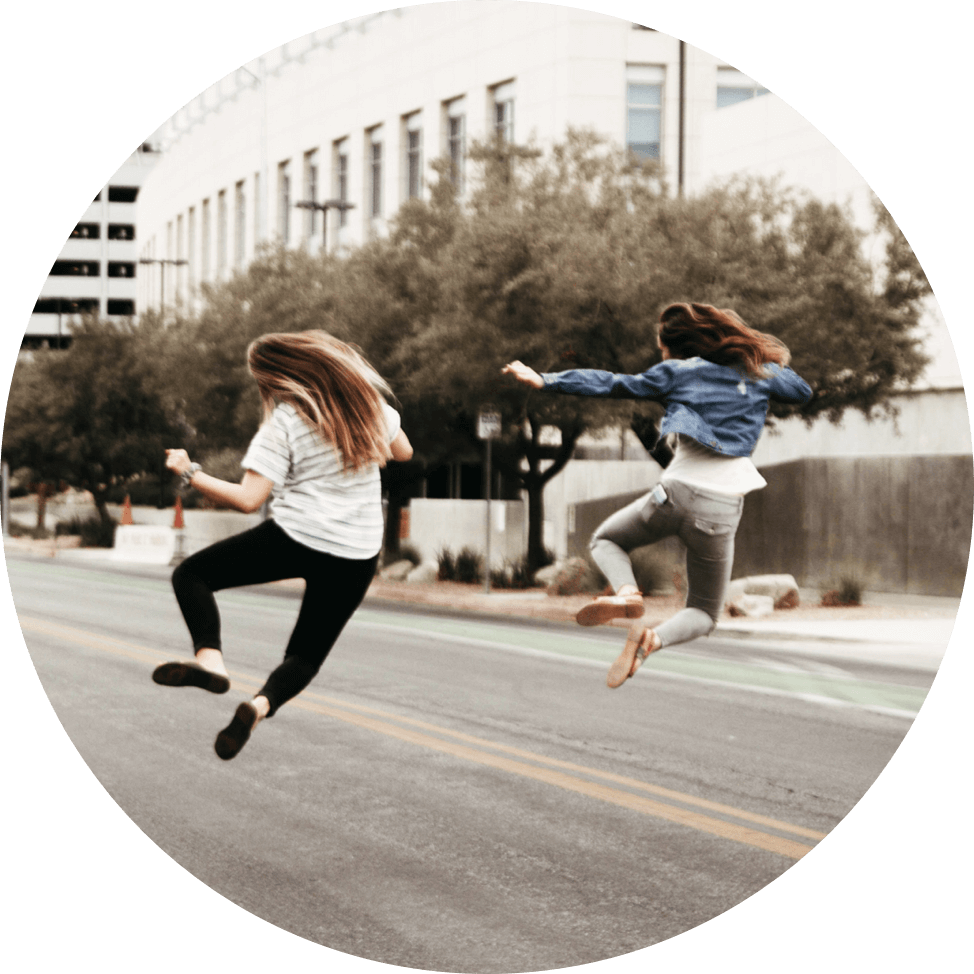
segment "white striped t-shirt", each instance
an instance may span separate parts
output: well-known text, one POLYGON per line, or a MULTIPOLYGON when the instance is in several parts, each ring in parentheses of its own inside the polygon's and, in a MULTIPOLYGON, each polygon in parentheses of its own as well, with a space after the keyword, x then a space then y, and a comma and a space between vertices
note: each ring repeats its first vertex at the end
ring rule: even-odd
MULTIPOLYGON (((355 471, 343 473, 339 451, 310 428, 292 405, 279 404, 254 437, 242 461, 242 466, 271 480, 274 485, 270 510, 273 520, 293 539, 313 549, 353 560, 369 559, 379 552, 383 538, 383 518, 379 466, 374 463, 355 471)), ((389 443, 398 435, 401 423, 398 411, 382 403, 389 443)))

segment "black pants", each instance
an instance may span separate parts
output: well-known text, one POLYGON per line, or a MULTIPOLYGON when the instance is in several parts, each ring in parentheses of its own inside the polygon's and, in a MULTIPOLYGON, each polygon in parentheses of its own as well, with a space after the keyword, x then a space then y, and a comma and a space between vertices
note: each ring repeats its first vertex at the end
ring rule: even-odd
POLYGON ((186 559, 174 571, 172 581, 176 597, 192 637, 194 650, 205 648, 222 649, 219 611, 213 593, 224 589, 290 578, 302 578, 307 582, 302 604, 281 665, 271 673, 260 693, 270 701, 270 715, 310 684, 344 627, 362 601, 375 574, 378 556, 365 560, 346 559, 316 551, 292 539, 270 519, 252 529, 209 546, 186 559))

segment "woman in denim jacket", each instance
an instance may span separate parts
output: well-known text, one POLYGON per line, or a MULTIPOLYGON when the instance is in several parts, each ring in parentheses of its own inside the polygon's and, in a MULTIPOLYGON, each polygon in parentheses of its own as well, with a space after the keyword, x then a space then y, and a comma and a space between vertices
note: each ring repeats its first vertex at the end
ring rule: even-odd
POLYGON ((720 615, 732 571, 734 540, 746 493, 767 485, 750 459, 764 426, 770 400, 803 405, 813 396, 810 387, 788 367, 790 352, 778 339, 748 327, 733 311, 702 304, 677 303, 666 308, 659 317, 658 342, 663 361, 639 375, 621 375, 592 369, 540 374, 517 361, 502 370, 533 388, 574 395, 657 400, 666 406, 660 432, 675 452, 658 485, 648 494, 611 516, 597 529, 590 542, 593 558, 608 579, 616 595, 599 597, 579 612, 576 621, 589 627, 617 618, 639 619, 646 610, 629 559, 630 551, 675 535, 686 545, 688 590, 685 608, 655 629, 635 624, 622 652, 609 671, 607 682, 610 689, 622 685, 652 652, 711 633, 720 615))

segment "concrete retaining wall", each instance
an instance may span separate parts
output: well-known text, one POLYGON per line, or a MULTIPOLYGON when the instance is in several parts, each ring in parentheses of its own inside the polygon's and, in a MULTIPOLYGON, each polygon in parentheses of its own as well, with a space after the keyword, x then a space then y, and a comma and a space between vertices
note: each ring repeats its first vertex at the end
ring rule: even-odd
MULTIPOLYGON (((438 552, 447 549, 455 554, 465 547, 484 555, 486 547, 486 506, 483 500, 412 499, 410 503, 409 534, 407 542, 418 550, 424 560, 435 560, 438 552)), ((520 501, 491 501, 491 564, 500 568, 506 561, 515 562, 525 556, 527 540, 526 506, 520 501)))
MULTIPOLYGON (((806 459, 760 469, 769 486, 748 496, 736 541, 734 577, 772 573, 791 573, 802 587, 822 589, 835 586, 846 576, 857 579, 866 590, 960 597, 966 576, 974 523, 974 467, 970 456, 936 456, 806 459)), ((574 505, 569 513, 568 552, 574 554, 585 553, 591 533, 604 518, 641 495, 633 492, 574 505)), ((669 541, 666 545, 679 547, 679 542, 669 541)))

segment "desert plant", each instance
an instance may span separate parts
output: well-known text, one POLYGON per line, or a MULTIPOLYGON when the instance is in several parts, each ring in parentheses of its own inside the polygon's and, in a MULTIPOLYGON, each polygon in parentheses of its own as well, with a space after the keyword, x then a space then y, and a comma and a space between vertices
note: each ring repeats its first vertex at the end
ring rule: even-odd
POLYGON ((862 604, 863 585, 860 579, 853 576, 843 576, 839 581, 838 586, 823 593, 821 602, 822 606, 857 606, 862 604))
POLYGON ((85 518, 74 518, 68 521, 57 523, 55 530, 55 535, 80 535, 82 547, 100 547, 109 548, 113 547, 115 530, 118 522, 112 519, 105 523, 98 516, 92 516, 85 518))
POLYGON ((678 565, 678 561, 667 551, 654 546, 647 546, 630 552, 630 558, 639 590, 645 594, 668 592, 673 587, 685 591, 685 569, 678 565))
POLYGON ((456 558, 456 581, 469 584, 477 583, 483 579, 484 568, 482 555, 465 546, 458 554, 456 558))
POLYGON ((448 549, 441 549, 436 556, 438 569, 437 578, 441 581, 456 581, 456 559, 452 552, 448 549))

